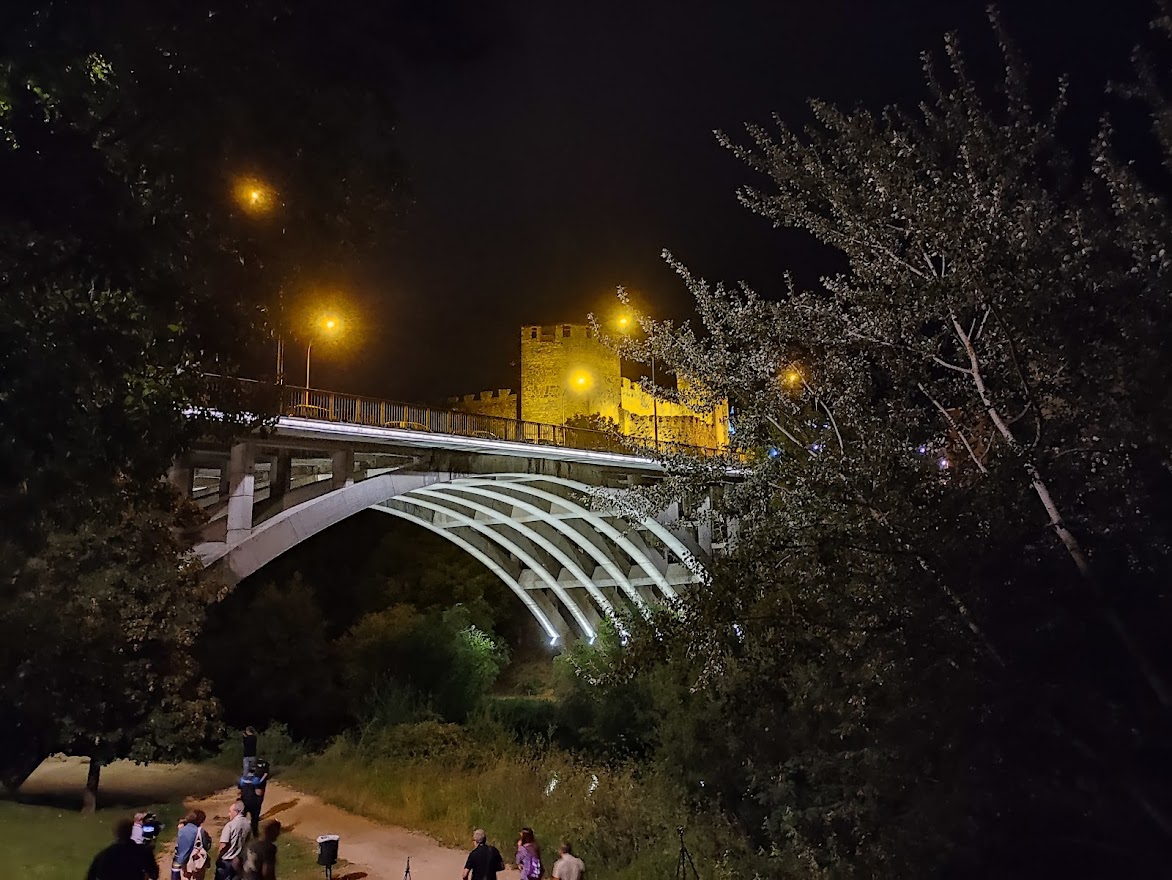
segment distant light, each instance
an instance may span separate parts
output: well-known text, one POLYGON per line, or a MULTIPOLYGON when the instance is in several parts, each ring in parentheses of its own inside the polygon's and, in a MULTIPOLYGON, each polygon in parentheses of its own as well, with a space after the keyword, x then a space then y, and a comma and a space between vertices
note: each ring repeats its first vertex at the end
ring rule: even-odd
POLYGON ((922 455, 926 454, 928 450, 928 446, 922 444, 917 448, 917 452, 922 455))
POLYGON ((824 444, 819 442, 811 445, 810 450, 815 453, 820 453, 824 448, 824 444))
POLYGON ((944 470, 950 468, 950 462, 946 457, 942 457, 937 461, 937 465, 940 470, 944 470))
POLYGON ((243 177, 236 180, 233 186, 233 194, 236 202, 247 212, 254 215, 259 215, 267 213, 276 207, 276 194, 272 187, 257 177, 243 177))
POLYGON ((796 385, 801 379, 801 375, 799 371, 791 368, 792 369, 787 370, 784 376, 785 383, 789 385, 796 385))
POLYGON ((777 458, 780 454, 780 450, 775 447, 768 447, 767 453, 770 458, 777 458))

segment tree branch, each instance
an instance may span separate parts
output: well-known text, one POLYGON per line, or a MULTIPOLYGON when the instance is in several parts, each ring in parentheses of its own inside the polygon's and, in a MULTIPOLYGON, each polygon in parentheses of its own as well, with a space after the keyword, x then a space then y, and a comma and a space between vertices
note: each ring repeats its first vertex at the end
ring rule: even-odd
POLYGON ((989 473, 982 461, 978 458, 968 440, 948 411, 925 389, 922 383, 917 383, 917 387, 942 415, 952 430, 961 440, 971 459, 983 475, 989 473))

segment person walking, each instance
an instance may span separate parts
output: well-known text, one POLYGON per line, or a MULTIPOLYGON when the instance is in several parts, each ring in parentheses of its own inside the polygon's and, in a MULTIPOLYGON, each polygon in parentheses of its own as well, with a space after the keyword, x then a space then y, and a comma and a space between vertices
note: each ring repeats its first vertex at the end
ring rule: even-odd
POLYGON ((221 831, 219 853, 217 858, 215 880, 239 880, 243 873, 243 857, 246 843, 250 830, 250 821, 245 815, 245 809, 242 801, 235 801, 230 808, 229 819, 221 831))
POLYGON ((585 873, 585 865, 581 859, 573 855, 571 844, 567 841, 563 841, 560 846, 560 857, 552 868, 551 877, 555 880, 581 880, 585 873))
POLYGON ((158 865, 152 857, 150 848, 134 842, 132 836, 134 823, 132 819, 126 818, 118 820, 114 827, 114 843, 97 854, 90 866, 85 880, 157 880, 159 873, 158 865))
POLYGON ((242 775, 246 775, 255 768, 257 756, 258 735, 254 727, 248 725, 242 733, 243 751, 243 760, 242 775))
POLYGON ((281 832, 281 823, 275 819, 265 823, 262 836, 252 841, 247 847, 244 855, 243 880, 276 880, 277 851, 276 842, 281 832))
POLYGON ((178 877, 182 880, 203 880, 210 857, 212 842, 210 836, 202 827, 207 817, 203 810, 196 809, 186 815, 177 835, 175 853, 172 870, 172 878, 178 877))
POLYGON ((253 837, 259 836, 259 826, 268 777, 267 769, 261 768, 254 758, 254 767, 241 777, 239 784, 241 795, 240 799, 251 821, 251 832, 253 837))
POLYGON ((520 880, 540 880, 545 876, 541 860, 541 851, 532 828, 525 827, 521 830, 517 845, 516 861, 520 869, 520 880))
POLYGON ((487 843, 485 830, 476 829, 473 834, 474 849, 469 853, 462 875, 462 880, 497 880, 497 874, 504 871, 505 867, 502 855, 496 847, 487 843))

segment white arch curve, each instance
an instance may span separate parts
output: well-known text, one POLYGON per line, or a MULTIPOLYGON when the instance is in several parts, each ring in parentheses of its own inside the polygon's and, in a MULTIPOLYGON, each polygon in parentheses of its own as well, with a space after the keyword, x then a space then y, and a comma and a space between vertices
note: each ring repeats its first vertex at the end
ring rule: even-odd
MULTIPOLYGON (((704 570, 694 553, 683 544, 680 540, 661 524, 651 517, 641 517, 638 522, 654 534, 682 560, 689 569, 699 576, 703 576, 704 570)), ((547 482, 570 487, 589 495, 600 495, 599 489, 567 478, 532 474, 509 474, 501 476, 527 482, 547 482)))
POLYGON ((576 561, 542 535, 529 527, 526 523, 518 522, 488 506, 447 493, 427 488, 422 488, 406 494, 412 498, 424 495, 437 498, 466 507, 489 518, 488 522, 493 522, 511 528, 553 556, 587 591, 607 616, 615 617, 613 605, 600 591, 590 575, 583 570, 576 561))
POLYGON ((412 513, 381 504, 376 504, 371 509, 397 517, 420 526, 446 539, 470 554, 493 572, 517 595, 550 637, 553 645, 559 637, 559 633, 537 603, 510 573, 496 561, 460 536, 449 530, 438 527, 429 521, 412 513))
POLYGON ((485 524, 436 503, 405 493, 393 499, 400 502, 411 504, 443 514, 483 535, 515 556, 531 569, 536 572, 570 612, 588 639, 593 640, 596 636, 592 626, 580 608, 551 574, 531 556, 503 535, 485 524))
MULTIPOLYGON (((659 568, 632 542, 602 516, 583 507, 575 501, 545 490, 534 487, 530 482, 514 479, 499 479, 492 482, 526 494, 581 511, 581 518, 592 526, 598 532, 608 538, 618 546, 638 565, 639 565, 667 598, 676 598, 676 592, 659 568)), ((481 483, 481 478, 468 478, 466 482, 481 483)), ((527 476, 509 474, 504 477, 522 477, 527 476)), ((465 480, 461 479, 459 483, 463 484, 465 480)))
MULTIPOLYGON (((646 602, 631 583, 627 575, 614 562, 612 558, 578 531, 535 505, 511 495, 499 491, 493 492, 488 486, 493 485, 497 486, 506 485, 503 481, 485 481, 459 480, 443 487, 451 492, 465 492, 503 502, 525 511, 570 540, 584 551, 609 574, 636 606, 645 615, 649 613, 646 602)), ((567 502, 561 501, 562 506, 568 506, 567 502)), ((582 509, 583 514, 589 513, 582 509)))

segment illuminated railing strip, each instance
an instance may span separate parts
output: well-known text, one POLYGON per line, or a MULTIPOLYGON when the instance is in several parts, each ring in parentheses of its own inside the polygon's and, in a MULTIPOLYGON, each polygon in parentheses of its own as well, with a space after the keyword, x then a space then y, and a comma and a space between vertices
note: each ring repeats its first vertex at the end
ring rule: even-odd
POLYGON ((275 414, 311 420, 385 428, 393 428, 474 438, 560 447, 586 451, 652 455, 678 453, 701 457, 720 455, 719 449, 661 441, 657 449, 644 439, 618 437, 607 432, 590 429, 531 422, 503 417, 432 408, 427 406, 286 385, 267 385, 254 380, 213 377, 261 400, 261 411, 277 408, 275 414))

